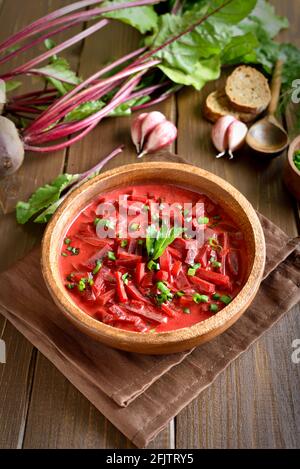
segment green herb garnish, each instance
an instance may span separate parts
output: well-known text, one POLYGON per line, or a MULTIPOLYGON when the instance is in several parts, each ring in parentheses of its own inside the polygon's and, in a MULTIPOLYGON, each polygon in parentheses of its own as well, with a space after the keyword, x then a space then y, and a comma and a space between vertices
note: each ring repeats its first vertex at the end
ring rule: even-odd
POLYGON ((86 288, 86 279, 82 278, 82 280, 81 278, 78 284, 78 290, 81 292, 85 290, 86 288))
POLYGON ((75 286, 75 284, 73 283, 70 283, 66 284, 66 287, 70 290, 74 288, 75 286))
POLYGON ((132 223, 129 228, 130 231, 134 232, 139 230, 140 226, 138 223, 132 223))
POLYGON ((128 241, 126 240, 122 240, 120 245, 121 245, 122 248, 124 248, 128 245, 128 241))
POLYGON ((293 162, 294 160, 294 163, 297 169, 300 171, 300 150, 299 150, 295 152, 293 162))
POLYGON ((107 254, 108 259, 114 261, 116 260, 116 257, 114 252, 112 251, 108 251, 107 254))
POLYGON ((156 295, 156 300, 158 304, 166 303, 166 302, 171 300, 173 299, 173 295, 167 286, 162 282, 158 282, 156 285, 157 289, 161 292, 160 294, 156 295))
POLYGON ((219 305, 214 304, 210 304, 210 311, 213 313, 217 313, 219 309, 218 306, 219 305))
POLYGON ((147 266, 149 270, 153 270, 157 271, 160 270, 160 266, 159 263, 155 262, 152 260, 150 260, 147 265, 147 266))
POLYGON ((176 296, 180 297, 184 296, 185 293, 182 291, 177 291, 176 294, 176 296))
POLYGON ((126 273, 122 275, 122 279, 125 285, 127 285, 129 280, 128 277, 129 277, 129 273, 127 271, 126 273))
POLYGON ((189 268, 187 273, 188 273, 189 276, 195 276, 197 269, 198 269, 202 266, 200 265, 202 264, 199 263, 195 264, 189 268))
POLYGON ((102 266, 102 262, 99 260, 97 260, 96 263, 96 265, 92 272, 94 276, 95 275, 98 273, 102 266))
POLYGON ((208 238, 209 245, 215 249, 219 250, 222 249, 222 246, 220 246, 215 238, 208 238))
POLYGON ((199 217, 197 220, 198 224, 208 224, 209 222, 209 218, 205 217, 199 217))
POLYGON ((219 300, 221 296, 220 294, 216 293, 215 292, 212 296, 213 299, 215 300, 219 300))
POLYGON ((69 245, 71 243, 71 239, 69 238, 65 238, 64 240, 64 244, 69 245))
POLYGON ((191 314, 191 313, 190 309, 186 307, 186 308, 183 309, 183 312, 186 314, 191 314))
POLYGON ((101 219, 99 220, 98 218, 98 222, 96 224, 104 227, 108 229, 114 229, 115 227, 115 222, 113 220, 105 219, 101 219))
POLYGON ((232 298, 228 295, 224 295, 220 297, 220 301, 227 305, 232 301, 232 298))
POLYGON ((160 230, 157 230, 155 226, 151 225, 146 232, 146 247, 149 258, 155 260, 161 257, 167 247, 178 237, 184 232, 184 229, 180 227, 172 227, 170 230, 167 225, 163 223, 160 230))
POLYGON ((197 293, 193 295, 193 301, 198 304, 204 302, 202 303, 207 303, 209 301, 209 297, 206 295, 202 295, 197 293))
POLYGON ((221 262, 217 261, 214 259, 212 260, 211 261, 211 265, 215 268, 221 268, 222 265, 221 262))
POLYGON ((67 257, 67 253, 66 252, 62 252, 61 255, 61 256, 66 257, 67 257))

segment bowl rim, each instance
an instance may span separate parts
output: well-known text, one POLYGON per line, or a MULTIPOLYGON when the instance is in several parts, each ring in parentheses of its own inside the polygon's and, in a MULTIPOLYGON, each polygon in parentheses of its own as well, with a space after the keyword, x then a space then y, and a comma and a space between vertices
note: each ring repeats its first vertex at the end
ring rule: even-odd
POLYGON ((294 163, 293 159, 295 151, 300 150, 300 135, 298 135, 298 136, 294 138, 290 145, 288 153, 288 157, 287 157, 289 165, 295 174, 299 177, 300 177, 300 172, 294 163))
POLYGON ((265 265, 266 250, 263 229, 256 213, 249 201, 233 186, 225 180, 216 175, 201 168, 188 164, 168 162, 151 162, 143 163, 143 169, 151 168, 152 169, 164 168, 195 173, 215 184, 221 185, 223 190, 230 193, 250 221, 255 247, 253 264, 246 283, 232 302, 212 317, 188 327, 163 332, 143 333, 124 330, 107 325, 98 320, 91 317, 78 306, 71 298, 63 285, 55 282, 54 268, 50 256, 55 227, 63 214, 83 192, 102 181, 118 175, 142 169, 141 163, 126 164, 111 170, 106 171, 82 184, 68 195, 59 207, 46 228, 42 242, 41 266, 44 279, 50 293, 55 302, 67 317, 80 328, 99 338, 100 342, 103 336, 115 342, 126 343, 130 342, 136 346, 146 344, 153 347, 187 341, 196 337, 207 335, 217 329, 227 329, 227 324, 231 325, 239 315, 241 309, 245 310, 249 303, 249 299, 254 297, 259 287, 259 281, 262 277, 265 265))

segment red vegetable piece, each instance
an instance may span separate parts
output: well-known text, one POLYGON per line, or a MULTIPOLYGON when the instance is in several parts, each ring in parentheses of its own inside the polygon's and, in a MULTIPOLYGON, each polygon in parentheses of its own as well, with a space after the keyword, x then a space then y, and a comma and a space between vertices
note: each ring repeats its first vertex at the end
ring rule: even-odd
POLYGON ((153 286, 153 279, 154 273, 152 272, 147 272, 143 278, 141 284, 141 286, 145 288, 149 287, 149 288, 153 286))
POLYGON ((184 296, 180 298, 179 302, 182 307, 186 307, 187 305, 187 307, 191 305, 192 302, 193 304, 193 298, 188 296, 184 296))
POLYGON ((125 289, 125 285, 122 279, 122 273, 120 272, 115 272, 115 276, 117 285, 117 292, 118 298, 121 303, 124 303, 129 300, 128 299, 125 289))
POLYGON ((177 249, 176 249, 171 246, 169 246, 168 249, 169 252, 173 258, 181 261, 183 260, 183 256, 182 252, 177 249))
POLYGON ((136 254, 137 240, 135 239, 131 239, 129 242, 128 249, 128 253, 131 254, 136 254))
POLYGON ((163 282, 167 282, 169 279, 169 273, 165 271, 161 270, 157 272, 156 271, 155 277, 155 281, 157 282, 161 281, 163 282))
POLYGON ((175 277, 177 277, 177 276, 181 270, 182 268, 182 262, 180 260, 176 260, 173 265, 171 270, 171 274, 175 277))
POLYGON ((97 252, 90 258, 85 262, 82 264, 86 267, 92 270, 95 266, 97 260, 100 260, 106 256, 107 252, 111 250, 111 246, 108 244, 106 244, 102 249, 97 252))
POLYGON ((98 275, 97 276, 95 280, 94 279, 94 283, 92 286, 92 290, 96 296, 97 298, 103 292, 105 288, 105 284, 103 279, 102 276, 98 275))
POLYGON ((115 289, 111 289, 104 293, 99 297, 98 302, 99 304, 104 306, 105 305, 111 300, 114 298, 115 293, 115 289))
POLYGON ((149 305, 147 305, 141 302, 135 301, 133 301, 129 304, 125 305, 125 308, 129 311, 140 315, 148 319, 149 320, 154 321, 160 323, 165 323, 167 322, 167 318, 161 314, 157 313, 155 309, 149 305))
POLYGON ((175 280, 175 285, 178 290, 183 290, 181 289, 189 288, 190 286, 190 284, 185 274, 181 271, 178 275, 176 279, 175 280))
POLYGON ((170 273, 171 269, 171 257, 168 248, 167 248, 159 259, 160 269, 169 273, 170 273))
POLYGON ((240 256, 238 251, 234 250, 230 250, 227 256, 226 260, 229 271, 234 277, 237 277, 239 274, 240 268, 240 256))
POLYGON ((175 317, 176 315, 174 309, 173 309, 168 305, 165 303, 164 302, 161 306, 161 308, 163 311, 163 312, 167 314, 167 316, 171 317, 175 317))
POLYGON ((215 292, 215 285, 203 279, 196 276, 191 276, 190 279, 193 284, 198 287, 198 288, 201 292, 211 294, 215 292))
POLYGON ((112 305, 109 310, 112 314, 114 316, 114 320, 117 322, 123 323, 125 322, 133 324, 137 332, 144 332, 148 329, 144 321, 139 317, 129 314, 120 307, 117 305, 112 305))
POLYGON ((131 254, 125 251, 120 251, 122 250, 118 251, 118 260, 126 260, 131 261, 136 263, 142 261, 142 256, 134 255, 136 254, 131 254))
POLYGON ((197 263, 200 263, 202 267, 206 268, 208 263, 208 258, 211 251, 211 250, 210 246, 206 245, 204 245, 200 250, 195 259, 196 264, 197 263))
POLYGON ((196 275, 202 279, 206 280, 215 284, 216 285, 221 286, 226 288, 230 288, 231 286, 230 278, 226 275, 219 273, 211 271, 208 271, 202 268, 198 268, 196 272, 196 275))
POLYGON ((137 284, 139 284, 141 283, 143 278, 145 274, 145 270, 146 264, 141 262, 138 262, 136 268, 136 278, 137 284))
POLYGON ((132 282, 128 282, 128 283, 129 284, 125 285, 126 291, 129 296, 135 300, 137 300, 141 301, 145 303, 150 303, 148 299, 143 296, 142 294, 132 282))

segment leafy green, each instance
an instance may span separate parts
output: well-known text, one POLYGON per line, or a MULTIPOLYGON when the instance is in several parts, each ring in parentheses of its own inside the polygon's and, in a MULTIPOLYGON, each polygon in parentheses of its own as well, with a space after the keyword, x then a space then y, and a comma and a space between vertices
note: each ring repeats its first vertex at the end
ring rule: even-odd
MULTIPOLYGON (((179 84, 192 85, 199 91, 207 82, 219 78, 221 66, 227 60, 234 63, 246 54, 250 54, 254 46, 258 45, 254 35, 236 31, 236 35, 240 38, 233 41, 232 36, 233 26, 240 22, 252 11, 256 4, 256 0, 233 0, 231 3, 189 32, 181 36, 177 40, 157 51, 154 55, 162 60, 162 64, 158 66, 171 80, 179 84), (243 42, 243 51, 241 52, 240 46, 243 42)), ((146 40, 147 45, 154 49, 158 48, 166 43, 171 37, 175 37, 183 33, 196 23, 208 12, 223 4, 224 0, 212 0, 211 2, 201 1, 190 3, 182 15, 175 15, 168 13, 160 16, 158 22, 158 28, 156 33, 146 40)))
MULTIPOLYGON (((27 202, 19 201, 16 207, 16 216, 18 224, 24 224, 43 209, 51 207, 53 211, 53 204, 57 204, 63 190, 78 180, 78 175, 62 174, 57 177, 54 181, 39 188, 33 193, 27 202)), ((39 223, 51 213, 48 213, 43 212, 35 221, 39 223)), ((56 205, 54 211, 57 207, 56 205)))
MULTIPOLYGON (((153 30, 157 27, 158 16, 154 9, 152 5, 147 5, 143 6, 137 7, 122 9, 124 10, 118 10, 106 13, 103 15, 104 17, 118 20, 130 25, 135 28, 141 33, 144 34, 153 30)), ((104 2, 102 5, 104 7, 109 5, 110 6, 115 4, 128 3, 128 0, 114 0, 113 2, 109 1, 104 2)))
POLYGON ((173 295, 170 290, 164 283, 160 281, 161 282, 157 282, 156 286, 160 293, 155 296, 157 297, 155 297, 158 304, 162 304, 172 300, 173 299, 173 295))
POLYGON ((7 93, 15 90, 20 87, 22 83, 19 81, 14 80, 10 80, 6 82, 5 83, 5 88, 7 93))
POLYGON ((146 247, 147 253, 149 258, 155 260, 161 257, 167 247, 178 237, 184 232, 184 229, 180 227, 172 227, 170 230, 164 222, 162 225, 160 229, 156 229, 155 225, 151 225, 147 228, 146 237, 146 247))
POLYGON ((252 32, 248 32, 247 34, 241 36, 237 36, 233 37, 229 43, 225 46, 221 54, 221 62, 227 65, 232 65, 240 63, 242 61, 251 62, 255 62, 256 58, 255 47, 259 46, 259 42, 256 36, 252 32))

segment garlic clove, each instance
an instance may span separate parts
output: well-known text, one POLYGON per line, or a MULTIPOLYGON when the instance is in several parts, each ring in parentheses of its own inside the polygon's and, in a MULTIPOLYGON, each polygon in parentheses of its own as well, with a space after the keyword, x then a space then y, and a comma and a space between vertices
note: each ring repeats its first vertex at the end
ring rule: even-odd
POLYGON ((143 152, 137 157, 140 158, 146 154, 155 152, 169 145, 176 139, 177 135, 177 128, 172 122, 168 121, 164 121, 156 126, 151 132, 148 136, 145 143, 143 152))
POLYGON ((152 131, 156 126, 165 121, 166 121, 166 119, 165 115, 158 111, 155 111, 148 113, 146 117, 143 120, 141 124, 141 141, 140 148, 143 149, 143 146, 145 141, 147 137, 152 131))
POLYGON ((142 113, 133 120, 131 127, 131 137, 134 144, 138 153, 140 152, 141 148, 141 140, 142 132, 141 128, 143 120, 145 119, 148 114, 149 113, 142 113))
POLYGON ((227 134, 228 142, 228 152, 230 156, 230 159, 234 158, 233 157, 233 152, 239 149, 244 143, 248 132, 248 128, 246 124, 237 120, 236 120, 229 126, 227 134))
POLYGON ((212 129, 211 138, 212 136, 212 141, 217 150, 221 153, 216 157, 219 158, 225 154, 228 148, 228 135, 227 133, 229 126, 237 120, 231 115, 227 115, 218 119, 214 125, 212 129))

